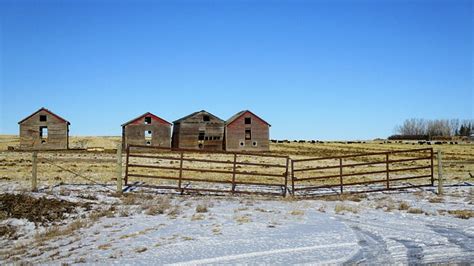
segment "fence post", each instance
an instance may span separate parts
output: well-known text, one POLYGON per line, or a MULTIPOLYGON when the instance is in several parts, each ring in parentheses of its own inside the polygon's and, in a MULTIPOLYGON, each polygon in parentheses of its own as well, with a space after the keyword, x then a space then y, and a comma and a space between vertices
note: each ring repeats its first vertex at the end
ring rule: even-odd
POLYGON ((431 186, 434 186, 434 160, 433 162, 434 158, 433 148, 430 149, 431 157, 431 186))
POLYGON ((343 193, 343 175, 342 162, 342 158, 339 158, 339 162, 340 174, 340 189, 342 195, 343 193))
POLYGON ((286 164, 285 181, 284 188, 283 197, 286 197, 288 186, 288 179, 289 169, 288 171, 289 166, 289 162, 290 158, 288 156, 286 160, 286 164))
POLYGON ((32 155, 32 177, 31 181, 32 189, 33 192, 37 191, 37 158, 38 152, 36 151, 34 151, 32 155))
POLYGON ((117 189, 116 187, 117 191, 118 194, 122 194, 122 146, 121 144, 117 144, 117 163, 116 167, 117 189))
POLYGON ((389 154, 387 151, 386 158, 386 188, 388 189, 390 188, 389 169, 389 154))
POLYGON ((292 159, 291 164, 291 173, 292 189, 292 195, 295 196, 295 183, 294 168, 294 162, 292 159))
POLYGON ((236 171, 236 167, 237 155, 235 152, 234 155, 233 165, 232 180, 232 193, 236 192, 235 191, 235 183, 236 171))
POLYGON ((128 181, 129 163, 130 145, 128 144, 127 143, 126 150, 126 157, 125 172, 125 176, 124 181, 126 182, 124 182, 126 186, 128 185, 128 181))
POLYGON ((442 167, 442 155, 441 150, 439 150, 437 151, 438 167, 438 195, 442 195, 443 193, 443 184, 442 167))
POLYGON ((180 191, 181 195, 183 192, 183 191, 181 187, 182 187, 182 180, 183 166, 184 152, 181 152, 180 155, 180 159, 179 176, 178 187, 180 191))

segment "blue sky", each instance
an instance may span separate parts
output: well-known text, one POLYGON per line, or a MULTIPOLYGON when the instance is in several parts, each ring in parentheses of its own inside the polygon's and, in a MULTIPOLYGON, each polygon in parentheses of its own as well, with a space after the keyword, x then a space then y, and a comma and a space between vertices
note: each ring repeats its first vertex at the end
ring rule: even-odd
POLYGON ((205 109, 224 119, 243 109, 249 109, 272 124, 271 137, 282 139, 369 139, 394 134, 394 127, 407 118, 473 118, 473 60, 473 1, 448 0, 352 1, 144 1, 81 0, 77 1, 45 1, 0 0, 0 134, 18 134, 18 121, 43 106, 71 121, 71 135, 120 135, 122 123, 149 111, 171 122, 194 111, 205 109))

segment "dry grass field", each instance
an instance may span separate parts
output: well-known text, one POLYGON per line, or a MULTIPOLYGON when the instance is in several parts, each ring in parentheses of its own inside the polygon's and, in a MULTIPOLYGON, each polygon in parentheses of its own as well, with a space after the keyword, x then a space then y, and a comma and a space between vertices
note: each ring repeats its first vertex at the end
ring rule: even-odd
MULTIPOLYGON (((249 196, 239 197, 231 195, 219 197, 164 194, 153 188, 132 186, 128 192, 121 195, 115 193, 116 149, 120 137, 72 137, 71 150, 40 152, 38 156, 38 192, 29 192, 32 160, 32 152, 8 150, 8 146, 18 146, 17 136, 0 136, 0 182, 2 189, 0 196, 0 259, 1 264, 28 264, 115 263, 134 264, 141 262, 202 264, 206 263, 263 264, 290 262, 321 264, 363 263, 368 261, 380 264, 464 263, 473 261, 474 250, 471 244, 474 190, 470 185, 445 187, 444 196, 437 195, 432 188, 414 188, 404 191, 333 195, 309 199, 295 198, 249 196), (441 257, 438 250, 447 250, 441 257), (108 184, 102 186, 91 183, 108 184)), ((289 156, 293 159, 334 156, 417 148, 427 146, 377 141, 362 143, 272 143, 271 154, 289 156)), ((468 144, 430 146, 444 152, 444 173, 449 184, 473 180, 474 145, 468 144)), ((183 161, 185 168, 229 171, 233 164, 234 155, 186 153, 188 158, 220 160, 218 163, 183 161)), ((247 163, 284 164, 287 159, 242 155, 236 160, 247 164, 238 165, 238 171, 255 173, 268 172, 281 174, 284 168, 251 166, 247 163)), ((132 157, 131 163, 177 168, 179 153, 167 151, 152 153, 140 151, 137 155, 165 156, 169 159, 132 157)), ((196 171, 183 171, 183 177, 212 179, 217 181, 230 180, 232 175, 227 173, 208 173, 196 171)), ((272 183, 283 182, 283 177, 238 175, 237 181, 272 183)), ((170 169, 162 170, 135 167, 129 172, 147 175, 177 176, 178 171, 170 169)), ((161 180, 134 178, 130 182, 141 181, 147 184, 176 185, 177 180, 161 180)), ((383 159, 378 154, 375 159, 364 156, 344 160, 345 165, 383 159)), ((350 168, 346 171, 373 171, 384 167, 377 165, 350 168)), ((363 175, 344 179, 349 182, 385 177, 363 175)), ((410 164, 405 161, 396 167, 418 167, 421 161, 410 164)), ((411 151, 391 159, 416 157, 411 151)), ((325 160, 315 166, 335 164, 334 160, 325 160)), ((229 188, 228 184, 212 183, 212 187, 229 188)), ((330 169, 322 174, 333 174, 335 169, 330 169)), ((335 180, 324 180, 323 184, 331 184, 335 180)), ((319 185, 316 181, 309 185, 319 185)), ((420 174, 416 171, 409 174, 420 174)))
MULTIPOLYGON (((69 151, 51 151, 39 153, 40 163, 38 169, 39 185, 70 184, 86 184, 94 182, 102 184, 115 184, 115 149, 120 142, 120 137, 71 137, 69 151)), ((444 176, 449 184, 464 181, 474 181, 474 148, 474 144, 468 143, 432 145, 413 143, 390 143, 382 141, 354 142, 350 143, 336 142, 301 143, 297 142, 271 144, 271 154, 288 156, 293 159, 347 155, 372 152, 379 152, 420 148, 431 148, 442 151, 444 176)), ((9 146, 18 147, 18 136, 2 135, 0 139, 0 179, 6 181, 28 182, 31 175, 31 165, 32 153, 24 151, 8 151, 9 146)), ((213 159, 230 163, 184 162, 184 168, 205 169, 211 169, 231 172, 233 156, 224 154, 191 154, 192 158, 213 159)), ((183 177, 230 181, 233 174, 223 173, 208 173, 196 171, 183 171, 183 177)), ((179 160, 131 158, 131 163, 164 166, 172 168, 179 167, 179 160)), ((236 180, 242 182, 284 183, 284 177, 263 177, 243 174, 237 175, 236 180)), ((170 169, 166 170, 142 168, 130 168, 130 173, 178 177, 178 171, 170 169)), ((267 167, 238 165, 236 170, 255 173, 262 172, 283 175, 286 169, 267 167)), ((238 162, 253 162, 285 165, 286 160, 282 158, 244 157, 240 156, 238 162)), ((362 171, 376 171, 385 169, 385 164, 353 167, 348 171, 355 173, 362 171)), ((344 183, 363 181, 380 178, 380 175, 372 174, 344 178, 344 183)), ((344 160, 344 164, 361 162, 373 160, 383 161, 386 155, 381 156, 359 157, 344 160)), ((161 180, 136 178, 129 181, 142 181, 148 184, 176 185, 177 181, 173 180, 161 180)), ((427 165, 430 161, 425 160, 413 162, 399 163, 395 167, 405 168, 427 165)), ((326 160, 300 167, 311 167, 334 165, 339 164, 338 160, 326 160)), ((313 176, 338 174, 339 168, 305 174, 313 176)), ((309 185, 317 185, 336 184, 338 179, 329 180, 309 181, 309 185)), ((417 156, 425 156, 429 153, 422 154, 406 153, 391 157, 391 159, 410 158, 417 156)), ((415 175, 429 174, 429 169, 414 170, 408 174, 415 175)), ((231 185, 223 184, 215 184, 226 189, 231 185)), ((168 154, 169 156, 178 158, 179 154, 168 154)), ((435 166, 435 178, 438 172, 435 166)), ((399 173, 402 177, 408 173, 399 173)))

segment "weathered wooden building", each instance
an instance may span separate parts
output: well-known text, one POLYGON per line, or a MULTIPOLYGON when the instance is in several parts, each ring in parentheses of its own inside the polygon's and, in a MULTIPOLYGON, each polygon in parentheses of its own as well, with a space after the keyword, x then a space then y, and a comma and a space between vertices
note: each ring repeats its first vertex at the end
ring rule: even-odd
POLYGON ((223 120, 212 114, 204 110, 202 110, 191 114, 173 122, 173 131, 172 146, 173 148, 188 149, 217 150, 223 150, 224 127, 225 123, 223 120))
POLYGON ((171 123, 149 112, 148 112, 122 125, 122 143, 124 150, 128 144, 133 145, 143 145, 165 147, 171 147, 171 123))
POLYGON ((35 150, 45 150, 68 149, 69 145, 69 127, 70 123, 68 121, 45 108, 40 108, 40 109, 19 122, 20 138, 20 149, 35 150))
POLYGON ((269 129, 271 125, 250 111, 245 110, 236 114, 226 121, 225 132, 225 149, 228 151, 269 151, 269 129))

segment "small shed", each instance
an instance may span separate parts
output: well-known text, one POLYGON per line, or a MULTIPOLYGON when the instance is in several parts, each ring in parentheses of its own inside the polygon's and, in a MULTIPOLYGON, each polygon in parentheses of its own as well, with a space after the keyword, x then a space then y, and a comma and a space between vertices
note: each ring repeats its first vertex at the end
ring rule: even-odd
POLYGON ((20 140, 20 149, 31 150, 54 150, 69 149, 69 128, 70 122, 43 107, 19 122, 20 140))
POLYGON ((204 110, 200 110, 173 122, 173 130, 172 147, 180 149, 191 149, 214 150, 223 150, 224 125, 225 123, 222 119, 204 110))
POLYGON ((239 112, 226 121, 225 132, 225 149, 228 151, 269 151, 269 129, 271 125, 261 118, 248 110, 239 112))
POLYGON ((143 145, 164 147, 171 148, 171 123, 149 112, 148 112, 140 116, 129 121, 122 125, 122 144, 123 150, 129 145, 143 145))

